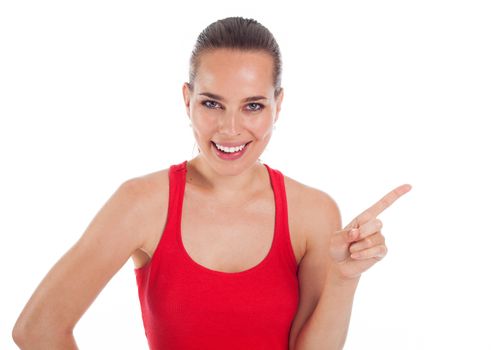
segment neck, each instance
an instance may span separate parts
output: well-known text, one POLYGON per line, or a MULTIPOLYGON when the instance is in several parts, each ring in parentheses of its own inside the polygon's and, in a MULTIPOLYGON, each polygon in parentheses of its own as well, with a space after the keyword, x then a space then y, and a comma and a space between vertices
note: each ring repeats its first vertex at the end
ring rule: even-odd
POLYGON ((200 186, 213 193, 225 197, 232 198, 237 194, 247 193, 256 188, 256 184, 259 184, 261 171, 263 166, 260 161, 256 161, 251 167, 236 175, 222 175, 215 172, 214 169, 209 166, 203 158, 200 155, 187 162, 187 181, 199 186, 200 186))

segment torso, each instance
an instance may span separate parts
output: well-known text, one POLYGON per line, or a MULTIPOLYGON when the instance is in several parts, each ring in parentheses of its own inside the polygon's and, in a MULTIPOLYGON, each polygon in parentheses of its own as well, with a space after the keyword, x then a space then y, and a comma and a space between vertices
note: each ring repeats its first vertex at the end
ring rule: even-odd
MULTIPOLYGON (((189 256, 199 264, 216 271, 233 272, 248 270, 263 260, 270 249, 274 231, 275 205, 273 193, 271 186, 250 195, 244 203, 219 203, 192 183, 187 177, 182 210, 181 231, 183 244, 189 256)), ((145 227, 146 238, 143 247, 135 251, 132 256, 136 268, 143 266, 150 260, 160 240, 167 218, 169 189, 168 182, 168 168, 151 174, 147 175, 150 191, 155 194, 147 197, 152 201, 150 215, 145 221, 149 224, 145 227)), ((298 265, 306 252, 306 224, 305 209, 304 192, 308 187, 284 175, 287 200, 290 238, 298 265)))

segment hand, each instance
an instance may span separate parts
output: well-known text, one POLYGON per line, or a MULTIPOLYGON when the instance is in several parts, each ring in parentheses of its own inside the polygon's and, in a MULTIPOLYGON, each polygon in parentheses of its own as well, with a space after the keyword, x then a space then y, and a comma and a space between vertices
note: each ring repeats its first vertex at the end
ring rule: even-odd
POLYGON ((383 258, 387 253, 384 236, 381 234, 382 222, 376 217, 397 200, 401 196, 412 189, 411 185, 406 184, 398 187, 387 194, 376 203, 356 217, 343 229, 335 232, 332 235, 329 249, 330 255, 335 262, 336 272, 342 280, 351 280, 359 278, 361 274, 383 258), (353 236, 349 235, 351 231, 355 234, 353 236))

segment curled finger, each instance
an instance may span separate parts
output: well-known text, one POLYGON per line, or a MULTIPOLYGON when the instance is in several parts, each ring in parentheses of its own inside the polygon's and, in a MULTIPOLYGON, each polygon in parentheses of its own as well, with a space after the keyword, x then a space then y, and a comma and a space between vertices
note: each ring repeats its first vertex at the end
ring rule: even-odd
POLYGON ((385 239, 383 235, 382 235, 380 231, 377 232, 361 240, 352 243, 349 248, 350 252, 352 253, 366 249, 374 246, 381 245, 385 243, 385 239))
POLYGON ((378 245, 359 251, 355 252, 351 254, 351 258, 357 260, 375 258, 380 261, 387 253, 387 247, 384 245, 378 245))

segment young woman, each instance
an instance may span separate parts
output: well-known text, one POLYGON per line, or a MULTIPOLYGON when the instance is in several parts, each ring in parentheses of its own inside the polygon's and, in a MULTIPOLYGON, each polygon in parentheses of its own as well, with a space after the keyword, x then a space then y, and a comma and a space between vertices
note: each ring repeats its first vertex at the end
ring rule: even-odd
POLYGON ((79 240, 54 266, 40 284, 21 313, 13 330, 13 337, 20 348, 77 349, 73 333, 76 323, 114 274, 132 257, 134 262, 145 332, 151 349, 342 349, 347 334, 354 294, 361 274, 385 255, 387 251, 377 215, 410 189, 409 185, 398 186, 342 229, 340 213, 335 201, 326 193, 298 182, 261 162, 259 158, 270 140, 284 95, 281 85, 281 60, 279 48, 272 34, 254 19, 231 17, 211 23, 199 36, 191 57, 189 82, 182 87, 186 110, 200 153, 194 158, 158 171, 125 181, 99 211, 79 240))

